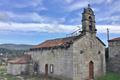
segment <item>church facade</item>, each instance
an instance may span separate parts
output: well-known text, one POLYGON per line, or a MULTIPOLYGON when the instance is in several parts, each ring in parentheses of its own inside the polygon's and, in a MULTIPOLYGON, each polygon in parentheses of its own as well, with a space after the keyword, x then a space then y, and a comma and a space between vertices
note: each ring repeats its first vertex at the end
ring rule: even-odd
POLYGON ((26 54, 31 55, 32 65, 32 69, 31 67, 29 71, 32 71, 29 73, 34 73, 43 74, 47 76, 53 76, 61 78, 67 80, 92 80, 96 77, 101 76, 99 75, 104 75, 106 71, 105 54, 105 45, 96 35, 97 29, 96 31, 95 20, 95 16, 93 10, 92 10, 89 5, 87 8, 85 8, 82 14, 82 31, 80 35, 62 38, 50 40, 48 40, 30 49, 26 54))

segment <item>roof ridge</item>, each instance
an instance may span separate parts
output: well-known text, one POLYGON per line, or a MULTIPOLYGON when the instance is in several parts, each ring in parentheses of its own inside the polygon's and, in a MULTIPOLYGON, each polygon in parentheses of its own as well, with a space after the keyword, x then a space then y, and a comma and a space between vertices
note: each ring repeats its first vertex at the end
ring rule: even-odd
POLYGON ((69 44, 69 46, 72 42, 70 41, 73 41, 77 39, 83 35, 84 34, 82 34, 75 36, 71 36, 67 37, 59 38, 47 40, 37 45, 32 48, 29 49, 32 50, 40 48, 49 48, 56 47, 54 48, 59 47, 64 47, 69 44))
POLYGON ((78 37, 76 36, 71 36, 69 37, 64 37, 52 39, 45 40, 44 43, 46 41, 57 40, 62 40, 67 38, 78 37))
POLYGON ((120 37, 115 37, 117 38, 110 39, 109 41, 120 41, 120 37))

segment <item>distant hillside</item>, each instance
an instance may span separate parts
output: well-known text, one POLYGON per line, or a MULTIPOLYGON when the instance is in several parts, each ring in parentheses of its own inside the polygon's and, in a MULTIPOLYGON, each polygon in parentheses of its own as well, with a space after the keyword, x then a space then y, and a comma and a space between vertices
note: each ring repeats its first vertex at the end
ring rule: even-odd
POLYGON ((5 57, 11 58, 14 57, 22 56, 24 54, 25 50, 11 50, 3 48, 0 48, 0 56, 5 57))
POLYGON ((0 56, 5 57, 7 56, 8 58, 12 58, 16 57, 21 56, 25 53, 24 52, 28 50, 32 47, 33 47, 33 45, 19 44, 0 44, 0 56))
POLYGON ((32 47, 34 46, 32 45, 20 44, 0 44, 0 48, 3 48, 11 50, 27 50, 32 47))

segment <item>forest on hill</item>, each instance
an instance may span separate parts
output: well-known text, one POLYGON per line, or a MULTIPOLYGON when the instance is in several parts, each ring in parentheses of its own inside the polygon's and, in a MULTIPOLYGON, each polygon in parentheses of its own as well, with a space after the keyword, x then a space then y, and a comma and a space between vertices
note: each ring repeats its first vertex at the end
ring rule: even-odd
POLYGON ((6 57, 9 58, 18 57, 23 55, 25 51, 29 50, 32 46, 33 48, 33 45, 17 44, 0 44, 0 56, 4 58, 6 57))

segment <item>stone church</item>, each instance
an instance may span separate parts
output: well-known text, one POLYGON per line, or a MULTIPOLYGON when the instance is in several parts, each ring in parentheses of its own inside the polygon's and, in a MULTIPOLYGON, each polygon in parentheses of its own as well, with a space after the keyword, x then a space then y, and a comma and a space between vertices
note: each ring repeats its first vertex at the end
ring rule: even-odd
POLYGON ((115 73, 120 73, 120 37, 118 37, 116 38, 111 39, 108 41, 109 45, 109 49, 108 47, 109 51, 108 50, 109 53, 109 58, 107 63, 107 67, 108 71, 117 72, 115 73), (114 65, 113 66, 113 64, 114 64, 114 65))
POLYGON ((48 40, 42 43, 37 45, 32 48, 27 52, 25 54, 31 55, 32 68, 30 68, 31 74, 33 71, 33 73, 35 72, 39 74, 43 74, 47 76, 53 76, 70 80, 92 80, 96 77, 101 76, 99 75, 104 75, 106 71, 105 54, 105 45, 96 35, 97 32, 95 24, 95 16, 93 11, 89 5, 86 9, 85 7, 84 10, 82 14, 82 30, 80 35, 74 36, 69 37, 61 38, 50 40, 48 40))

